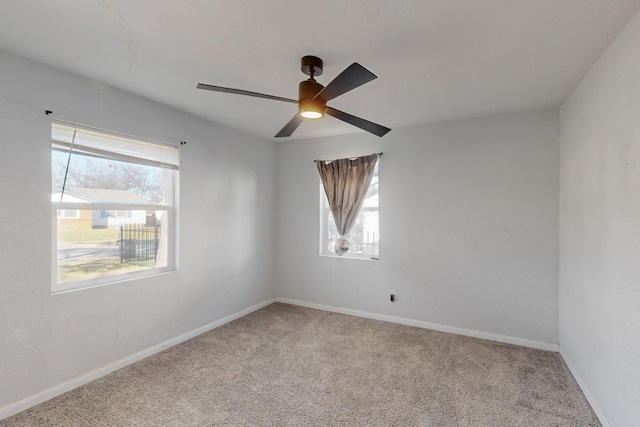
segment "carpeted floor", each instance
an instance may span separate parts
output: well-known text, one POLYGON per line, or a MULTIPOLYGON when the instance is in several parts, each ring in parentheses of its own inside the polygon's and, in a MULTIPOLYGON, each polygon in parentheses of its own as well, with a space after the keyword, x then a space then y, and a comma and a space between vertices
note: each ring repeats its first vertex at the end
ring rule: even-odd
POLYGON ((0 422, 0 426, 332 426, 338 425, 399 426, 600 426, 579 388, 558 354, 400 325, 277 303, 127 367, 0 422))

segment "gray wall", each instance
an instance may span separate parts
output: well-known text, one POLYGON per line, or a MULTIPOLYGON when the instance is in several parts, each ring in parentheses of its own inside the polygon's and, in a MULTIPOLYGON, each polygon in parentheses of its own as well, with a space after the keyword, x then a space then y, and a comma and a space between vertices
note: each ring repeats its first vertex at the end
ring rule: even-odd
POLYGON ((596 408, 613 426, 637 426, 640 419, 640 111, 640 14, 636 14, 561 108, 561 165, 560 266, 559 319, 561 351, 596 408))
POLYGON ((274 148, 272 143, 242 134, 156 103, 106 87, 101 87, 79 77, 0 51, 0 359, 0 413, 9 405, 86 374, 274 297, 272 252, 264 248, 274 241, 274 148), (168 274, 55 296, 51 295, 51 241, 50 171, 51 117, 172 144, 185 140, 188 144, 180 148, 181 168, 180 187, 179 270, 168 274), (53 109, 53 116, 45 116, 45 109, 53 109))
POLYGON ((456 328, 465 333, 475 330, 510 341, 557 349, 558 201, 558 144, 553 130, 558 121, 555 109, 395 129, 383 138, 361 134, 279 143, 277 147, 277 236, 276 293, 278 297, 319 305, 379 314, 456 328), (384 152, 380 162, 380 261, 326 258, 318 256, 319 178, 313 159, 331 159, 384 152), (397 290, 397 303, 389 303, 390 288, 397 290))

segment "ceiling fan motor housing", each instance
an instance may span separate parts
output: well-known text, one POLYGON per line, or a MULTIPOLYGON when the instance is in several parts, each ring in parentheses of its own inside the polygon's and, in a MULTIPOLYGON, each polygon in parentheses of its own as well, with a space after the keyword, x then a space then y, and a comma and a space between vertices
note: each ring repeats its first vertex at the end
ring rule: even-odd
POLYGON ((311 79, 309 79, 299 83, 299 100, 306 99, 313 99, 324 87, 324 86, 311 79))
POLYGON ((302 117, 309 118, 320 118, 324 115, 325 105, 326 104, 320 97, 315 98, 318 93, 325 87, 314 80, 310 78, 310 79, 300 82, 299 87, 299 113, 302 117))

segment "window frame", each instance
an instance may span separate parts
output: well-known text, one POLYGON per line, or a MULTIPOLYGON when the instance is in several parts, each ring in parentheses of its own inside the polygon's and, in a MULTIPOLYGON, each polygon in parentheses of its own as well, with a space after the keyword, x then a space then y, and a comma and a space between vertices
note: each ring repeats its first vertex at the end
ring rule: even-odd
POLYGON ((324 257, 342 259, 353 259, 375 261, 380 260, 380 238, 379 215, 380 211, 379 186, 379 169, 380 159, 377 160, 374 171, 373 177, 377 180, 371 183, 367 192, 376 184, 378 187, 378 204, 377 208, 362 206, 358 215, 361 216, 363 211, 367 211, 378 212, 378 237, 377 254, 361 254, 353 253, 349 251, 341 256, 336 254, 334 251, 328 249, 328 240, 322 236, 328 235, 329 221, 329 216, 332 215, 327 198, 324 187, 321 180, 319 180, 320 195, 319 204, 319 256, 324 257))
MULTIPOLYGON (((148 277, 175 271, 177 267, 178 192, 179 186, 179 154, 176 146, 124 135, 66 122, 52 121, 52 131, 55 126, 72 127, 82 131, 97 133, 105 137, 111 137, 164 147, 171 147, 176 149, 176 164, 171 171, 172 179, 168 179, 166 204, 146 204, 122 202, 73 202, 51 201, 52 234, 51 249, 52 266, 51 271, 51 291, 53 295, 64 293, 148 277), (167 216, 167 227, 166 231, 167 247, 167 265, 162 267, 152 267, 138 271, 101 276, 92 278, 58 283, 58 220, 71 219, 58 217, 58 212, 62 210, 77 210, 79 219, 81 211, 106 212, 108 217, 110 211, 114 213, 123 212, 128 213, 139 210, 148 211, 163 211, 167 216)), ((110 158, 117 161, 129 163, 163 167, 162 163, 155 164, 147 160, 139 162, 132 161, 132 156, 123 156, 115 152, 113 156, 109 156, 107 152, 102 152, 94 157, 104 158, 110 158)), ((52 136, 51 143, 51 151, 65 151, 52 136)), ((88 156, 93 155, 83 150, 78 150, 78 154, 88 156)))

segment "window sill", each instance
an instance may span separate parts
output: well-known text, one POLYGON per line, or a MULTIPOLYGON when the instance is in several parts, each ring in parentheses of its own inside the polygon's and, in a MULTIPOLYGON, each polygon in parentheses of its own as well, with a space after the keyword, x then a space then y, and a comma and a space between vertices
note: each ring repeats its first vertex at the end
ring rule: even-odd
MULTIPOLYGON (((153 272, 147 271, 146 274, 138 274, 132 273, 125 275, 111 276, 109 281, 99 281, 91 280, 79 281, 53 285, 51 295, 59 295, 106 286, 114 285, 120 283, 157 277, 175 272, 176 268, 163 268, 159 269, 155 269, 153 272)), ((137 272, 140 273, 144 273, 146 272, 137 272)))
POLYGON ((320 254, 319 256, 323 258, 344 259, 354 260, 371 261, 379 261, 379 257, 369 257, 361 256, 363 257, 355 256, 342 256, 334 255, 320 254))

